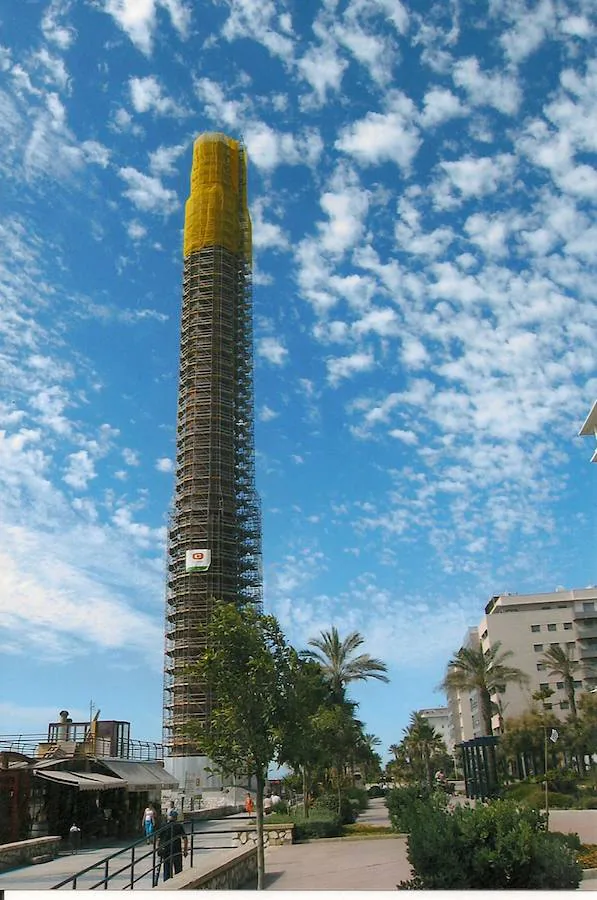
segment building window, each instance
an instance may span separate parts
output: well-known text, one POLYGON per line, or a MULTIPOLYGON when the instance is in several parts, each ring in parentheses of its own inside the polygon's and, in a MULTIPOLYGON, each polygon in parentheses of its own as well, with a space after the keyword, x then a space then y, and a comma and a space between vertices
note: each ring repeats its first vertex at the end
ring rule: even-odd
POLYGON ((535 633, 540 631, 541 626, 537 624, 533 624, 532 626, 531 624, 531 631, 535 633))
POLYGON ((553 704, 551 703, 544 703, 543 705, 545 710, 550 710, 553 708, 553 704))
POLYGON ((584 601, 582 605, 583 607, 583 611, 586 612, 594 611, 595 607, 593 601, 584 601))
POLYGON ((549 684, 547 683, 540 683, 539 687, 541 688, 539 689, 547 689, 549 688, 549 684))
POLYGON ((564 682, 559 681, 556 685, 557 687, 557 689, 564 689, 564 682))
POLYGON ((572 622, 566 622, 563 624, 564 630, 572 630, 573 624, 572 622))
POLYGON ((559 646, 561 645, 558 643, 550 643, 550 648, 560 647, 559 646))
POLYGON ((537 671, 544 671, 546 667, 544 663, 537 663, 536 665, 537 671))
POLYGON ((580 680, 575 680, 573 683, 575 688, 582 688, 582 681, 580 680))
POLYGON ((482 633, 481 638, 481 640, 485 640, 488 636, 488 631, 486 630, 482 633))
POLYGON ((542 652, 543 650, 543 644, 534 644, 534 652, 542 652))
POLYGON ((547 629, 552 632, 557 630, 557 624, 555 623, 550 623, 549 625, 548 623, 547 629))
POLYGON ((567 701, 561 701, 560 704, 560 708, 564 710, 569 708, 569 702, 567 701))

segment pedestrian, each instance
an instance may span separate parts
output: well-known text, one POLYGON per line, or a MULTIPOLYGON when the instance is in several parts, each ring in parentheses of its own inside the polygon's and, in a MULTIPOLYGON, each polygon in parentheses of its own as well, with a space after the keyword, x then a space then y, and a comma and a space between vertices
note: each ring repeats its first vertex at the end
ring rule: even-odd
POLYGON ((168 823, 160 833, 157 852, 163 866, 163 881, 169 880, 173 874, 178 874, 182 871, 183 863, 183 856, 186 857, 188 853, 188 839, 183 825, 178 821, 178 811, 173 808, 168 810, 168 823))
POLYGON ((250 793, 247 793, 244 806, 245 810, 248 814, 252 814, 254 811, 254 803, 250 793))
POLYGON ((269 794, 264 797, 263 802, 263 809, 264 815, 268 815, 272 809, 272 799, 269 794))
POLYGON ((271 804, 273 812, 279 804, 282 802, 282 798, 274 791, 274 793, 272 793, 271 800, 271 804))
POLYGON ((156 829, 156 816, 155 811, 151 805, 148 805, 143 812, 142 825, 146 838, 146 842, 149 844, 151 838, 156 829))
POLYGON ((71 854, 77 854, 80 848, 81 842, 81 830, 79 826, 74 822, 69 829, 69 835, 71 851, 71 854))

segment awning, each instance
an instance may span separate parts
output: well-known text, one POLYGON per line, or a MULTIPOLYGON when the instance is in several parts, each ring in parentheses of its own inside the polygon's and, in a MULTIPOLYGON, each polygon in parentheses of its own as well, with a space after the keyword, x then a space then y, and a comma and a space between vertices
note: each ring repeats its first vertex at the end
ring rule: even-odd
POLYGON ((76 773, 65 771, 52 771, 34 770, 34 774, 40 778, 70 787, 76 788, 81 791, 103 791, 107 790, 127 787, 127 783, 120 778, 94 773, 76 773))
POLYGON ((127 783, 129 792, 138 792, 171 788, 176 788, 180 781, 166 771, 161 764, 144 763, 122 760, 102 759, 102 765, 121 778, 127 783))

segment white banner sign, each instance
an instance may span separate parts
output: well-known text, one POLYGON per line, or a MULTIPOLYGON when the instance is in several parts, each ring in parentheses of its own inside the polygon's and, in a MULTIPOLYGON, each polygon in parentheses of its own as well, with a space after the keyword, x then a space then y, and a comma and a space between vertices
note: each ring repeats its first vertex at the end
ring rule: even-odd
POLYGON ((194 550, 186 550, 186 572, 200 572, 205 571, 209 568, 211 561, 211 550, 201 549, 194 550))

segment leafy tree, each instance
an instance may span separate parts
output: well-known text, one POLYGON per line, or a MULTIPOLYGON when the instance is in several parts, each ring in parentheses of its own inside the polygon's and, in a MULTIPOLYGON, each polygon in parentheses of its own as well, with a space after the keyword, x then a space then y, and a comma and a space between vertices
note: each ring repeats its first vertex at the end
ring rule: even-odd
POLYGON ((404 745, 411 757, 420 760, 420 772, 422 779, 433 785, 433 776, 431 760, 434 754, 445 753, 446 749, 443 741, 425 716, 419 712, 412 712, 408 727, 405 731, 404 745))
POLYGON ((581 667, 581 663, 571 658, 567 647, 565 651, 558 643, 550 646, 540 659, 540 662, 544 664, 548 670, 550 676, 556 677, 564 682, 564 686, 570 709, 571 719, 576 720, 578 716, 576 701, 576 691, 574 683, 576 674, 581 667))
POLYGON ((205 752, 225 773, 238 775, 246 773, 255 777, 257 785, 256 810, 258 865, 258 889, 263 889, 264 871, 263 819, 263 792, 269 762, 279 758, 285 728, 296 728, 302 714, 295 687, 299 658, 293 648, 287 644, 276 619, 248 606, 239 611, 233 604, 215 601, 210 623, 205 627, 206 647, 195 666, 190 667, 190 673, 204 681, 214 701, 208 721, 191 723, 188 730, 205 752))
POLYGON ((279 757, 282 762, 287 764, 300 774, 302 781, 303 804, 305 817, 309 816, 309 801, 314 774, 323 767, 329 759, 329 749, 322 740, 318 717, 323 708, 330 707, 332 703, 329 686, 325 680, 320 668, 314 661, 297 658, 295 664, 294 702, 298 709, 295 721, 289 722, 282 735, 279 757))
POLYGON ((345 639, 341 640, 337 629, 334 625, 331 630, 321 632, 320 637, 309 640, 308 645, 316 649, 303 651, 302 655, 317 662, 329 683, 333 696, 338 702, 344 698, 346 684, 354 681, 372 678, 388 683, 389 679, 386 674, 387 666, 382 661, 367 654, 353 655, 364 642, 364 638, 356 631, 350 633, 345 639))
POLYGON ((501 651, 501 642, 498 641, 485 653, 481 647, 476 648, 464 647, 459 649, 448 664, 448 670, 440 686, 445 692, 453 690, 468 691, 477 691, 479 695, 484 735, 492 735, 492 702, 491 697, 499 688, 511 683, 526 685, 529 680, 528 676, 519 668, 508 665, 506 661, 513 655, 512 651, 501 651))

